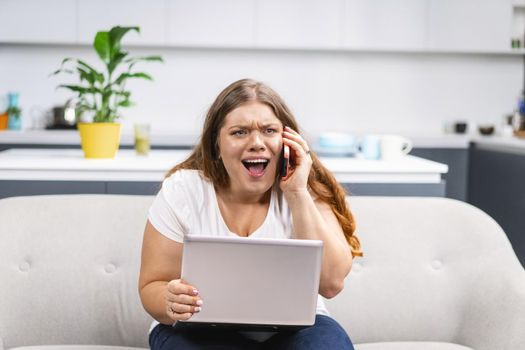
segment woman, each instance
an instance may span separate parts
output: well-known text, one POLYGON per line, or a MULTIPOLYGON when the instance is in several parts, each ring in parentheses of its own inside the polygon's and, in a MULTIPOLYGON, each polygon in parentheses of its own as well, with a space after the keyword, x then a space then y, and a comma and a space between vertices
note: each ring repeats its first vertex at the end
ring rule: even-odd
POLYGON ((252 348, 285 349, 292 348, 317 349, 321 348, 354 349, 344 330, 328 314, 319 297, 315 325, 293 333, 278 333, 263 341, 256 341, 243 332, 225 331, 193 334, 177 327, 176 320, 186 320, 206 306, 198 293, 198 286, 192 286, 180 279, 181 256, 184 235, 207 233, 248 237, 262 237, 312 239, 323 240, 324 248, 319 293, 326 298, 332 298, 342 290, 344 281, 351 268, 353 256, 360 256, 360 242, 354 234, 354 220, 346 205, 344 191, 329 172, 323 167, 299 133, 294 117, 278 94, 261 82, 245 79, 233 83, 220 93, 208 112, 200 141, 189 158, 169 171, 161 189, 150 210, 144 236, 139 284, 141 300, 147 312, 155 319, 150 336, 151 349, 252 348), (289 148, 290 170, 284 178, 279 177, 279 165, 284 145, 289 148))

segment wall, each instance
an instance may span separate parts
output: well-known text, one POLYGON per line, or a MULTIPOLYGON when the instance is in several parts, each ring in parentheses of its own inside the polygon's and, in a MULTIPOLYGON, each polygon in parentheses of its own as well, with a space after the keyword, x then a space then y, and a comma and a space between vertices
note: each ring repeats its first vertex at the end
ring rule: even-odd
MULTIPOLYGON (((505 113, 512 112, 522 85, 523 73, 523 57, 518 55, 490 54, 391 53, 205 49, 130 47, 129 52, 134 55, 159 54, 165 58, 166 64, 144 63, 143 68, 154 76, 155 82, 138 81, 130 84, 136 106, 125 111, 124 127, 129 129, 133 122, 150 121, 155 132, 198 132, 206 110, 220 90, 236 79, 250 77, 266 81, 284 97, 306 131, 312 135, 324 130, 341 130, 360 133, 371 132, 434 133, 442 132, 444 122, 461 118, 480 123, 489 122, 498 124, 505 113)), ((12 91, 20 91, 25 128, 41 125, 40 114, 55 104, 63 103, 71 94, 64 90, 55 90, 56 85, 67 81, 65 77, 48 77, 49 73, 57 69, 63 57, 77 57, 96 62, 92 49, 86 46, 0 44, 0 96, 12 91)))

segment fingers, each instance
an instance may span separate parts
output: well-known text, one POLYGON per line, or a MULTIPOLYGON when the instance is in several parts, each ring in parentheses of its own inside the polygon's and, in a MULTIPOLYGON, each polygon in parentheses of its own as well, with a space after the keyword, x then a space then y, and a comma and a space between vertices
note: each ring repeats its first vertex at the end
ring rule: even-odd
POLYGON ((172 302, 170 306, 171 310, 179 314, 191 313, 191 314, 200 312, 201 308, 200 306, 191 305, 173 302, 172 302))
POLYGON ((173 280, 168 283, 168 292, 175 294, 177 294, 198 295, 198 290, 194 287, 188 284, 183 280, 181 279, 176 279, 178 280, 173 280))
POLYGON ((166 312, 169 317, 174 321, 184 321, 189 319, 192 317, 193 313, 178 313, 172 309, 170 305, 168 303, 167 306, 167 310, 166 312))
POLYGON ((203 303, 202 299, 198 296, 198 290, 184 281, 182 280, 172 280, 167 284, 166 303, 166 311, 168 316, 175 321, 182 320, 188 320, 193 314, 201 311, 201 307, 203 303))
POLYGON ((286 126, 285 128, 283 140, 290 146, 297 152, 301 153, 303 155, 309 154, 310 150, 307 143, 301 136, 301 135, 292 129, 286 126), (286 142, 287 141, 293 141, 291 142, 286 142))

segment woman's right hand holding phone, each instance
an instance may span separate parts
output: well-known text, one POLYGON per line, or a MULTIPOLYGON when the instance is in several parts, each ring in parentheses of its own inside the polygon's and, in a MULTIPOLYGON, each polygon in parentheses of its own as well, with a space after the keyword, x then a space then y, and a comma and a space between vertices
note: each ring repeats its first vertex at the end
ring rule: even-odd
POLYGON ((203 303, 200 297, 197 289, 181 279, 177 279, 169 282, 167 286, 166 303, 166 311, 168 316, 174 321, 187 320, 192 317, 193 314, 200 312, 203 303))

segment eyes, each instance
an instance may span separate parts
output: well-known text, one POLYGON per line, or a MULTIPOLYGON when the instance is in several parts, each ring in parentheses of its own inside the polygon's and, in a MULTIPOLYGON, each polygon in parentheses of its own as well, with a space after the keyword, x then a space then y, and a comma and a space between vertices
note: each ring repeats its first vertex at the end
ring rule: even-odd
MULTIPOLYGON (((239 136, 237 137, 245 136, 249 134, 249 130, 247 129, 238 129, 231 132, 232 137, 233 136, 239 136)), ((266 135, 270 135, 277 134, 279 131, 277 129, 273 128, 266 128, 262 130, 262 133, 266 135)))

